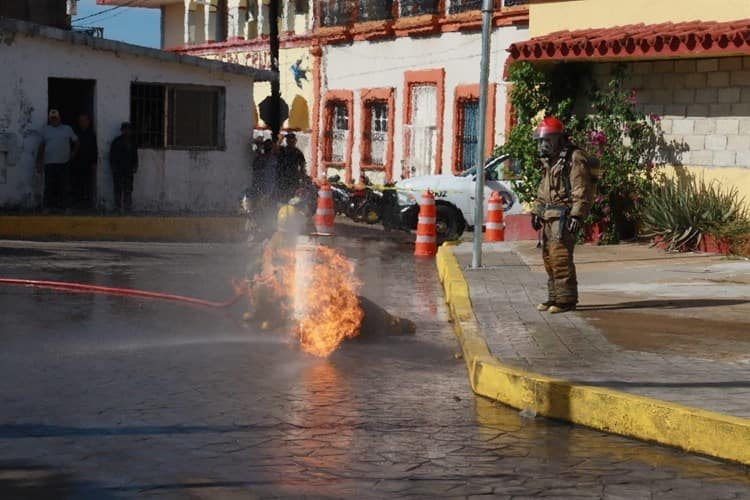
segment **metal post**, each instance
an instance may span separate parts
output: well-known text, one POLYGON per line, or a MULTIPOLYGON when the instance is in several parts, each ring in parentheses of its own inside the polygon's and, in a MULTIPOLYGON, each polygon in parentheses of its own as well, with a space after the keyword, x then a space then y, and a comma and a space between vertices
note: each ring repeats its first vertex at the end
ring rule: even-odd
POLYGON ((281 106, 280 78, 279 69, 279 21, 280 7, 279 0, 270 0, 269 7, 269 31, 271 63, 271 69, 277 76, 276 80, 271 82, 271 97, 273 108, 273 113, 271 123, 267 124, 270 126, 272 134, 272 140, 277 141, 281 126, 281 118, 280 120, 281 106))
POLYGON ((474 222, 475 220, 473 245, 472 268, 480 268, 482 264, 483 213, 485 180, 484 171, 484 158, 485 144, 488 139, 485 135, 486 129, 490 54, 490 41, 493 7, 493 0, 483 0, 482 13, 482 46, 480 70, 480 84, 478 138, 479 162, 477 166, 474 222))

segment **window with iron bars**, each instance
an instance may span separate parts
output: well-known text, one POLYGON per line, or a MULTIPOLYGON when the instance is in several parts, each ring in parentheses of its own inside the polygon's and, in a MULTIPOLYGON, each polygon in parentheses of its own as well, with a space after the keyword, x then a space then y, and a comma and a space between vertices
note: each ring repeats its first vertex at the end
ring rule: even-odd
POLYGON ((366 129, 363 134, 366 142, 364 146, 364 163, 376 166, 384 166, 387 145, 388 127, 388 102, 384 100, 375 100, 367 103, 365 107, 366 118, 365 125, 366 129))
POLYGON ((320 0, 320 7, 321 25, 326 27, 335 26, 342 26, 353 22, 356 5, 354 0, 320 0))
MULTIPOLYGON (((451 14, 455 14, 475 10, 481 10, 483 5, 483 0, 450 0, 448 12, 451 14)), ((494 0, 493 5, 494 8, 497 9, 501 8, 503 1, 501 0, 494 0)))
POLYGON ((460 101, 458 105, 458 136, 455 138, 458 151, 457 160, 459 161, 458 170, 464 171, 476 165, 479 160, 478 138, 479 126, 479 104, 478 99, 466 99, 460 101))
POLYGON ((172 148, 179 149, 220 149, 224 147, 224 89, 219 87, 195 86, 142 83, 131 83, 131 107, 130 120, 133 125, 135 140, 138 147, 156 149, 172 148))
POLYGON ((349 127, 349 116, 346 102, 334 101, 327 104, 327 108, 329 118, 327 129, 325 133, 327 139, 326 144, 324 160, 333 163, 345 163, 346 146, 349 127))
POLYGON ((440 14, 440 0, 400 0, 399 4, 400 6, 400 16, 408 17, 409 16, 416 16, 434 14, 440 14))
POLYGON ((393 4, 393 0, 380 0, 376 1, 370 0, 358 0, 358 13, 357 21, 364 22, 368 21, 385 20, 391 19, 393 16, 392 10, 393 4))

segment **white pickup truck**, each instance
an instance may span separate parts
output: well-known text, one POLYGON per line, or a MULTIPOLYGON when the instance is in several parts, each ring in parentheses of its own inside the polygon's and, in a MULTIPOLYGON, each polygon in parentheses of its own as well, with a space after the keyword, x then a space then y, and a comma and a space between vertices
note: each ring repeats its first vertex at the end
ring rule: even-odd
MULTIPOLYGON (((473 229, 476 185, 476 166, 458 175, 436 175, 422 176, 405 179, 396 183, 397 202, 398 208, 397 213, 390 212, 391 216, 384 217, 383 222, 386 227, 408 230, 416 229, 418 209, 417 199, 424 191, 431 190, 435 196, 437 217, 436 225, 438 243, 461 236, 466 228, 473 229)), ((484 198, 484 213, 486 218, 488 200, 493 191, 498 191, 503 199, 504 214, 522 213, 521 203, 514 191, 512 181, 503 180, 503 165, 509 158, 508 154, 489 159, 484 166, 485 181, 484 198)))

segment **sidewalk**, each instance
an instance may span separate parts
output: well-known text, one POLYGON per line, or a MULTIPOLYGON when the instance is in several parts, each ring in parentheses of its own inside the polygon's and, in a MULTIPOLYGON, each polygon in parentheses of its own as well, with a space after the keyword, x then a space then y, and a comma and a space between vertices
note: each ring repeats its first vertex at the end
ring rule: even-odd
MULTIPOLYGON (((571 387, 583 386, 615 391, 621 396, 622 416, 611 406, 603 424, 596 427, 747 463, 750 456, 750 434, 739 436, 750 424, 750 391, 750 262, 699 254, 669 255, 641 244, 606 247, 586 246, 576 248, 581 293, 578 313, 553 315, 536 311, 535 304, 546 300, 546 278, 535 242, 485 244, 482 270, 471 270, 471 245, 452 247, 465 278, 478 327, 492 354, 502 366, 564 381, 571 387), (723 414, 708 419, 713 423, 700 431, 713 430, 725 416, 740 427, 729 432, 726 445, 734 450, 714 453, 694 444, 705 437, 684 435, 699 431, 691 417, 702 410, 723 414), (628 395, 657 399, 651 415, 642 415, 641 399, 628 402, 628 395), (683 427, 669 410, 671 403, 689 408, 678 408, 680 416, 688 419, 683 427), (670 429, 650 429, 661 424, 670 429)), ((710 447, 721 446, 719 437, 710 447)), ((576 404, 572 399, 564 405, 576 404)))

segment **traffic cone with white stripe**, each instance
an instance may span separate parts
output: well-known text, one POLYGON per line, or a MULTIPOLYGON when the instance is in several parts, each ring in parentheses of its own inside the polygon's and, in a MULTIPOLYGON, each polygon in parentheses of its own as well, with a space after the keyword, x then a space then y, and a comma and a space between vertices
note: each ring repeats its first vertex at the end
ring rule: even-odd
POLYGON ((485 224, 486 229, 484 237, 484 242, 499 242, 504 241, 504 233, 505 225, 503 219, 503 202, 502 197, 499 192, 495 191, 491 195, 488 204, 487 220, 485 224))
POLYGON ((436 240, 436 208, 434 195, 430 190, 421 195, 418 201, 419 205, 417 232, 414 256, 421 256, 430 257, 435 255, 437 251, 436 240))
POLYGON ((335 215, 333 197, 330 185, 327 181, 323 181, 318 192, 318 200, 316 212, 314 218, 314 223, 317 233, 326 234, 334 234, 334 225, 335 215))

